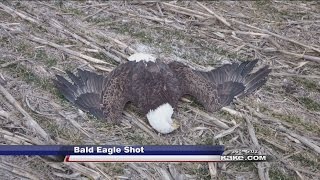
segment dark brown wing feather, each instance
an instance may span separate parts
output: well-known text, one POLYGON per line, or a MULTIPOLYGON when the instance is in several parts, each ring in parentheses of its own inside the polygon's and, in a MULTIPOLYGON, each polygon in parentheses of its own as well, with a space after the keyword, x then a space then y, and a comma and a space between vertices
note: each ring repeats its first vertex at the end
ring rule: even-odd
POLYGON ((114 69, 109 75, 108 77, 91 72, 78 69, 78 76, 68 71, 67 70, 68 77, 72 80, 70 82, 62 76, 56 75, 57 79, 52 80, 58 89, 64 96, 68 100, 81 109, 99 118, 105 118, 112 121, 117 122, 121 115, 124 107, 127 102, 131 100, 128 91, 129 82, 128 75, 131 72, 130 63, 126 63, 128 64, 123 64, 114 69))
POLYGON ((90 113, 99 118, 103 118, 103 113, 101 109, 101 103, 102 101, 101 94, 103 90, 103 86, 107 78, 101 75, 91 72, 79 69, 78 70, 78 77, 72 73, 67 70, 67 73, 72 82, 70 82, 62 76, 56 75, 57 79, 52 79, 57 88, 67 100, 71 102, 78 107, 83 110, 90 113))
POLYGON ((205 78, 187 66, 186 66, 181 63, 177 62, 173 62, 169 64, 169 66, 176 74, 179 80, 182 92, 181 95, 188 94, 193 96, 209 111, 214 111, 218 102, 215 102, 217 99, 218 90, 216 86, 208 81, 209 80, 205 78))
POLYGON ((228 64, 207 72, 194 70, 178 62, 173 62, 169 64, 170 68, 176 73, 181 85, 181 89, 183 89, 183 94, 189 94, 197 98, 197 99, 207 110, 212 112, 220 109, 225 106, 229 105, 231 103, 235 96, 241 96, 246 95, 254 91, 263 85, 267 81, 267 76, 271 70, 266 66, 260 69, 256 72, 250 75, 250 73, 257 62, 257 60, 252 61, 247 61, 239 64, 239 63, 228 64))

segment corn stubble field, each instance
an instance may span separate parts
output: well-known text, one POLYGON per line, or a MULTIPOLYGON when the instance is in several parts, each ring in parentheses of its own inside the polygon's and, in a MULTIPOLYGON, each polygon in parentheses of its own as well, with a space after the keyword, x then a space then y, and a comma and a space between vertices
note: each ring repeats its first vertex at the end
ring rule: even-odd
POLYGON ((171 145, 222 144, 226 146, 226 155, 235 149, 257 149, 263 154, 269 154, 275 159, 271 162, 249 163, 69 163, 52 163, 39 156, 1 157, 0 170, 1 179, 246 179, 320 179, 320 173, 320 32, 320 3, 315 1, 254 1, 242 2, 238 1, 208 2, 185 1, 171 2, 141 1, 2 1, 0 7, 0 144, 72 144, 141 145, 171 145), (269 65, 273 70, 265 86, 253 94, 242 99, 235 100, 233 105, 213 114, 207 112, 189 96, 184 98, 179 102, 178 112, 172 116, 180 122, 180 128, 169 135, 160 135, 150 128, 145 117, 135 111, 134 107, 128 105, 123 114, 120 125, 116 125, 96 119, 79 111, 65 100, 53 86, 51 79, 56 74, 64 75, 65 70, 74 71, 79 68, 106 74, 120 63, 125 62, 127 57, 136 52, 153 53, 165 61, 169 59, 182 62, 196 69, 208 70, 225 63, 248 60, 259 59, 258 66, 269 65))

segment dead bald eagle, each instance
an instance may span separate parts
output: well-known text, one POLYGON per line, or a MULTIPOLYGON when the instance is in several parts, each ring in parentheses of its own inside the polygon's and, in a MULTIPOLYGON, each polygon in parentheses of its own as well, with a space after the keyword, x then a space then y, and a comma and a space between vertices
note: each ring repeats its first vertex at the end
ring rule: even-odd
POLYGON ((231 103, 234 97, 248 94, 254 91, 263 85, 266 81, 267 77, 271 70, 266 66, 251 74, 257 60, 239 63, 227 64, 210 71, 206 72, 194 70, 187 66, 179 62, 173 62, 166 64, 157 60, 153 56, 145 54, 138 53, 128 57, 129 61, 116 67, 108 76, 101 75, 91 72, 78 69, 78 76, 67 71, 68 76, 72 81, 72 83, 61 76, 56 75, 57 79, 54 82, 59 91, 63 94, 65 98, 83 110, 90 113, 99 118, 104 118, 110 121, 119 122, 123 110, 126 103, 130 102, 137 107, 139 111, 146 115, 150 125, 159 132, 164 134, 172 132, 178 127, 172 119, 173 111, 181 97, 187 94, 196 98, 205 108, 208 112, 214 112, 231 103))

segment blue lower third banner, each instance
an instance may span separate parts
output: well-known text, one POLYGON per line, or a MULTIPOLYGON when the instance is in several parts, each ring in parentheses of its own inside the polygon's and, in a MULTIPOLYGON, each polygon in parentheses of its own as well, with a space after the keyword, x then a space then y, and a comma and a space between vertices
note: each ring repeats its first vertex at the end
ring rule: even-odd
POLYGON ((63 146, 57 145, 0 145, 0 155, 29 155, 52 156, 63 156, 64 162, 216 162, 221 160, 221 156, 224 151, 224 146, 214 146, 202 145, 198 146, 190 145, 182 145, 160 146, 156 145, 146 146, 126 146, 98 145, 63 146))

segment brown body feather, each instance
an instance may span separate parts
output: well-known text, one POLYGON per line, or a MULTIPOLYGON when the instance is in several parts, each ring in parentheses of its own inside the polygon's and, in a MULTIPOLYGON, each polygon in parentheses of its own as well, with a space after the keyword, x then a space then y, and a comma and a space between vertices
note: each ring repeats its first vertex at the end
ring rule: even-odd
POLYGON ((148 113, 151 109, 155 109, 159 106, 167 102, 174 106, 176 105, 179 99, 177 95, 180 91, 178 81, 171 70, 166 64, 159 62, 155 63, 151 62, 145 62, 142 61, 138 62, 128 62, 119 66, 113 71, 110 74, 103 93, 103 111, 107 119, 115 121, 119 118, 126 103, 131 102, 137 107, 139 111, 145 114, 148 113))

